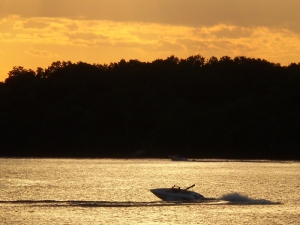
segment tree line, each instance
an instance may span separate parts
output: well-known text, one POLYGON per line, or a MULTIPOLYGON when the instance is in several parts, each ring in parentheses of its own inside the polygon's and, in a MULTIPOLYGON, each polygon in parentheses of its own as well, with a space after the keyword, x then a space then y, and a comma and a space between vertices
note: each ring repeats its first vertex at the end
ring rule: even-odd
POLYGON ((54 62, 45 69, 38 67, 36 71, 19 66, 13 67, 4 83, 0 83, 0 134, 1 156, 18 157, 132 157, 136 156, 149 157, 166 157, 171 154, 179 154, 187 157, 202 158, 286 159, 300 159, 300 103, 300 63, 292 63, 286 67, 258 58, 238 57, 232 58, 228 56, 206 59, 199 54, 182 59, 173 56, 148 62, 142 62, 138 60, 123 60, 108 64, 90 64, 83 62, 76 63, 61 61, 54 62))

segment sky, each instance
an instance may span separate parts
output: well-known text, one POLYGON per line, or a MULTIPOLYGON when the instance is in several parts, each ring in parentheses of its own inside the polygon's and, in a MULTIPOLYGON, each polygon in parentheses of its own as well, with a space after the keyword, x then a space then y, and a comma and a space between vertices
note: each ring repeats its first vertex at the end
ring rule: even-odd
POLYGON ((128 60, 135 59, 145 62, 151 62, 157 59, 165 59, 172 55, 184 59, 190 56, 199 54, 207 59, 213 56, 219 58, 223 56, 235 57, 242 56, 265 59, 271 62, 287 65, 300 62, 300 0, 294 0, 6 0, 5 0, 0 0, 0 81, 4 81, 8 77, 8 73, 15 65, 34 70, 38 67, 46 68, 56 61, 85 62, 89 63, 108 64, 112 62, 118 62, 122 59, 128 60))

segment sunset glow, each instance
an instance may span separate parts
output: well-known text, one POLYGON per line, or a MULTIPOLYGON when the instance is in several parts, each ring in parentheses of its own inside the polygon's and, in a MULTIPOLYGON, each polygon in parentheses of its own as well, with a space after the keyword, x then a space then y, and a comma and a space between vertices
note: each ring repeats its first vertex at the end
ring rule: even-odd
POLYGON ((272 62, 287 65, 293 62, 300 62, 300 17, 296 9, 300 7, 300 2, 295 0, 279 1, 245 1, 244 5, 234 0, 227 1, 227 8, 218 0, 207 3, 201 0, 179 1, 173 4, 170 0, 145 2, 136 0, 122 1, 88 0, 84 1, 76 0, 53 1, 33 0, 20 1, 10 0, 2 0, 0 4, 0 82, 5 79, 9 70, 14 66, 22 66, 29 68, 46 67, 54 61, 82 61, 90 63, 103 63, 117 62, 121 59, 137 59, 141 61, 152 61, 158 58, 165 58, 172 55, 182 58, 197 54, 201 54, 207 59, 213 56, 220 57, 227 55, 231 57, 244 56, 265 59, 272 62))

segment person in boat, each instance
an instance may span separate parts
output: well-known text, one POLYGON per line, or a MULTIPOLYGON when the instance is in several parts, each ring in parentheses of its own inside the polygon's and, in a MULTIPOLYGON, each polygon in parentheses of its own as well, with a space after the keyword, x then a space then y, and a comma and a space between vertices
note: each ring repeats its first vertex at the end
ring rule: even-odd
POLYGON ((178 186, 174 185, 172 187, 172 191, 173 191, 177 192, 181 190, 182 189, 178 186))

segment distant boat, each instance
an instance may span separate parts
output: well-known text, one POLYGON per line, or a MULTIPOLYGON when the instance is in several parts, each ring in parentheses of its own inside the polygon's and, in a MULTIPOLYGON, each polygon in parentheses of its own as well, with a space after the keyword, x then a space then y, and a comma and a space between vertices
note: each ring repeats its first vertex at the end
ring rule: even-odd
POLYGON ((179 187, 174 185, 172 188, 162 188, 150 189, 151 192, 156 196, 161 199, 165 201, 192 201, 201 200, 205 199, 205 197, 198 193, 193 191, 188 190, 196 185, 194 183, 193 185, 184 189, 182 189, 179 187))
POLYGON ((188 161, 188 159, 184 157, 177 155, 169 155, 169 158, 173 161, 188 161))

